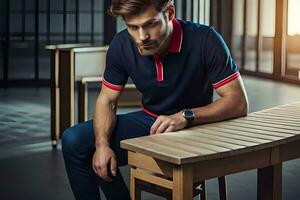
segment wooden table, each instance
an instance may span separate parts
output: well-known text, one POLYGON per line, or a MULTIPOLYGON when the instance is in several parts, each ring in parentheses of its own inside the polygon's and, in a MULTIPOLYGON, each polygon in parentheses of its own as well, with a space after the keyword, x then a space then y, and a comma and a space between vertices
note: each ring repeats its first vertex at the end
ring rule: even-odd
POLYGON ((130 189, 132 200, 139 199, 140 195, 135 187, 135 181, 138 179, 172 190, 173 200, 187 200, 192 199, 193 183, 216 177, 227 175, 247 170, 258 169, 257 199, 261 200, 270 199, 275 200, 280 200, 282 195, 282 162, 300 157, 300 102, 272 108, 249 114, 248 116, 223 122, 215 123, 194 127, 190 129, 151 136, 148 136, 121 141, 121 147, 128 150, 128 161, 131 166, 131 180, 130 189))

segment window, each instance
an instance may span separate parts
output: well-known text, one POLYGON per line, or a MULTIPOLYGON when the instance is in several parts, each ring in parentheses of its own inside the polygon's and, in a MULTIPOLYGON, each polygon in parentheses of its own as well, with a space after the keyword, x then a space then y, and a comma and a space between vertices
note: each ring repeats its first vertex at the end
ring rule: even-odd
POLYGON ((275 18, 276 4, 276 0, 260 0, 260 20, 259 47, 259 51, 258 70, 261 72, 272 74, 273 73, 274 57, 274 48, 275 26, 275 18))
POLYGON ((300 25, 299 21, 300 15, 299 9, 300 11, 300 1, 298 0, 288 0, 288 23, 286 42, 286 75, 288 76, 292 76, 293 78, 300 79, 300 25))

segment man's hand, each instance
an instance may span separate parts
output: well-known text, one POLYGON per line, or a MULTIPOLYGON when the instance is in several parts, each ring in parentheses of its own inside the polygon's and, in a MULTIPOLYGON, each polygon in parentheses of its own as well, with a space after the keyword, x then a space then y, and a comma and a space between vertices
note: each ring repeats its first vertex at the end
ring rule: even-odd
POLYGON ((163 115, 159 116, 153 124, 150 130, 150 134, 152 135, 154 134, 158 134, 162 133, 176 131, 185 128, 187 125, 187 120, 183 117, 181 112, 179 112, 177 113, 169 116, 165 116, 163 115))
POLYGON ((112 175, 115 176, 116 176, 116 172, 117 164, 116 157, 112 149, 107 145, 105 146, 103 146, 97 147, 93 157, 93 168, 95 173, 105 181, 110 182, 112 181, 112 179, 109 175, 108 170, 110 170, 112 175))

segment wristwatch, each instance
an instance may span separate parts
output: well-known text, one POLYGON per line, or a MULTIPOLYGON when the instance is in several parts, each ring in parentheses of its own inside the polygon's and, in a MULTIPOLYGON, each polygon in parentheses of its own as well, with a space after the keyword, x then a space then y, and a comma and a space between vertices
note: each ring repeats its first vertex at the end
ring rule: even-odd
POLYGON ((187 127, 191 127, 192 126, 194 122, 195 116, 194 112, 190 109, 183 109, 182 111, 182 115, 186 120, 187 118, 188 125, 187 123, 187 127))

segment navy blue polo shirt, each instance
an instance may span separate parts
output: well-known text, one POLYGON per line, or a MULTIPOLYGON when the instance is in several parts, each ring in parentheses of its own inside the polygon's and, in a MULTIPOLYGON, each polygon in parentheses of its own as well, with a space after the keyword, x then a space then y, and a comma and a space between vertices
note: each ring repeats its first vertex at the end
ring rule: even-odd
POLYGON ((168 51, 163 57, 157 55, 151 56, 142 56, 127 30, 123 30, 115 36, 108 49, 106 66, 102 84, 111 89, 121 91, 129 78, 130 77, 142 95, 142 107, 145 112, 155 117, 159 115, 168 115, 176 113, 185 108, 192 108, 204 106, 210 104, 213 99, 213 89, 221 87, 240 76, 238 69, 230 54, 229 50, 222 38, 213 28, 191 22, 173 19, 173 32, 168 51))

